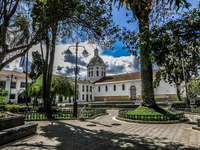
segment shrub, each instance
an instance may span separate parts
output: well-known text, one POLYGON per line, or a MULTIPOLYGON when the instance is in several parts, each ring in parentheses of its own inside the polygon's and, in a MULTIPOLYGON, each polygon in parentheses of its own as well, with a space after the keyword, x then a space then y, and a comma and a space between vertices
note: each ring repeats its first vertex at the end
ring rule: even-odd
POLYGON ((174 101, 171 103, 176 104, 184 104, 186 102, 184 101, 174 101))
POLYGON ((19 105, 11 104, 13 105, 7 104, 5 107, 6 111, 9 111, 13 113, 18 113, 19 111, 19 105))

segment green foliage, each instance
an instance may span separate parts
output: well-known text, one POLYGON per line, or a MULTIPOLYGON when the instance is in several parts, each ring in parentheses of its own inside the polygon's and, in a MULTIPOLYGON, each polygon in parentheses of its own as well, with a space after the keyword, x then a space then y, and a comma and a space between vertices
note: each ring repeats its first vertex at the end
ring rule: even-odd
POLYGON ((184 101, 174 101, 171 103, 176 104, 184 104, 186 102, 184 101))
POLYGON ((5 107, 7 104, 7 102, 5 100, 8 95, 9 90, 8 92, 8 90, 4 90, 1 86, 0 89, 0 111, 5 111, 5 107))
POLYGON ((30 71, 29 76, 33 81, 37 81, 36 80, 43 72, 43 60, 41 55, 37 50, 36 52, 32 52, 33 62, 32 60, 31 69, 31 73, 30 71))
POLYGON ((193 79, 187 84, 188 90, 188 92, 191 97, 191 99, 197 97, 199 94, 200 96, 200 89, 199 91, 200 87, 200 80, 198 77, 193 79))
POLYGON ((8 111, 12 112, 13 113, 18 113, 19 111, 19 105, 11 104, 13 105, 8 104, 5 106, 5 110, 8 111))
POLYGON ((174 114, 174 113, 161 108, 157 106, 151 107, 146 107, 140 106, 134 110, 130 112, 128 112, 128 114, 143 115, 163 115, 170 114, 174 114))

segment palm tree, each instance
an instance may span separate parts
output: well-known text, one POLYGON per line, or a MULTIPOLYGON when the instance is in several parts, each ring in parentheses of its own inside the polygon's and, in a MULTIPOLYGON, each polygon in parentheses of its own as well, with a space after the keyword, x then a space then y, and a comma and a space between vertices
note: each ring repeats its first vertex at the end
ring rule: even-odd
MULTIPOLYGON (((150 58, 150 53, 151 53, 148 49, 148 44, 144 44, 143 46, 140 46, 141 69, 141 76, 142 82, 141 86, 142 90, 141 92, 142 96, 142 101, 141 106, 145 106, 149 107, 156 106, 156 103, 154 97, 153 81, 152 70, 152 64, 150 58)), ((114 5, 117 1, 118 2, 119 8, 124 6, 125 4, 126 6, 126 8, 132 11, 133 15, 133 17, 139 21, 139 32, 142 33, 143 33, 149 30, 149 16, 152 10, 154 0, 114 0, 114 5)), ((183 3, 187 4, 186 0, 168 0, 168 3, 169 1, 171 6, 173 4, 177 7, 175 8, 179 8, 181 3, 183 3)), ((157 5, 160 3, 165 3, 165 0, 156 0, 155 4, 157 5)), ((143 40, 144 42, 148 43, 149 39, 147 35, 143 40)), ((113 2, 113 0, 110 1, 113 2)))

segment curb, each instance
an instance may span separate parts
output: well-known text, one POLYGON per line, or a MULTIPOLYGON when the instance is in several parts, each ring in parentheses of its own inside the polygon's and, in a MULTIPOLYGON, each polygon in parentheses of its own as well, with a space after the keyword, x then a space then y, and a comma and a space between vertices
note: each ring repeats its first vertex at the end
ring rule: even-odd
POLYGON ((168 121, 149 121, 135 120, 128 119, 122 118, 117 116, 116 119, 123 121, 135 123, 150 124, 172 124, 181 123, 189 121, 189 120, 190 119, 186 118, 182 120, 168 121))

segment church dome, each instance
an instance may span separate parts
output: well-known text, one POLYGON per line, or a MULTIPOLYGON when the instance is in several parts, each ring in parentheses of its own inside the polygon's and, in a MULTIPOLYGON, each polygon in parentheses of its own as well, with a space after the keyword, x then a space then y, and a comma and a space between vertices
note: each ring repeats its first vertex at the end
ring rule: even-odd
POLYGON ((95 54, 91 59, 88 65, 88 67, 91 66, 101 65, 102 66, 106 66, 104 62, 100 56, 98 54, 98 49, 95 49, 94 52, 95 54))

